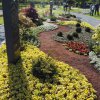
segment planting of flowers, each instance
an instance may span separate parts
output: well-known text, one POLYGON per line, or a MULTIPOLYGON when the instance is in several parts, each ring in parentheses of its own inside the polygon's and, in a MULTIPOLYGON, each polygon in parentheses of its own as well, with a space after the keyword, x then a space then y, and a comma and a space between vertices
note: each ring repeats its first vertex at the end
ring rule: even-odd
POLYGON ((44 100, 69 100, 95 100, 96 98, 96 92, 93 88, 91 84, 91 82, 90 84, 84 75, 83 75, 77 70, 73 68, 69 65, 62 62, 57 61, 53 59, 41 51, 36 47, 30 44, 24 44, 25 47, 23 51, 21 51, 21 58, 17 63, 16 65, 10 64, 8 66, 7 62, 7 58, 6 51, 4 43, 0 49, 0 67, 1 65, 0 74, 0 100, 44 100))
POLYGON ((33 44, 38 47, 40 46, 40 41, 38 39, 38 34, 45 31, 50 31, 54 30, 58 28, 58 26, 53 24, 47 23, 43 23, 45 24, 40 26, 33 28, 35 27, 25 28, 27 27, 20 26, 20 39, 21 43, 25 42, 29 42, 33 44))
POLYGON ((77 23, 77 21, 62 21, 57 23, 60 25, 76 25, 77 23))
POLYGON ((52 23, 46 23, 45 21, 44 25, 39 26, 35 28, 31 28, 31 29, 33 32, 33 34, 37 35, 42 32, 47 31, 52 31, 58 28, 58 25, 50 24, 52 23))
MULTIPOLYGON (((62 21, 58 23, 61 25, 68 25, 68 26, 70 29, 70 31, 66 32, 60 32, 56 33, 53 37, 53 39, 59 42, 62 42, 67 44, 67 48, 71 51, 73 51, 79 54, 88 55, 89 51, 90 49, 91 51, 91 47, 94 43, 95 45, 95 42, 92 38, 94 33, 96 29, 86 22, 70 21, 62 21), (84 46, 82 45, 83 43, 84 45, 84 46), (77 47, 78 44, 78 49, 77 47), (75 49, 74 47, 75 45, 75 49)), ((95 48, 96 50, 96 46, 94 46, 95 48)))
POLYGON ((96 69, 100 71, 100 27, 99 25, 95 31, 95 34, 93 34, 92 38, 95 42, 94 46, 93 44, 92 46, 92 50, 89 54, 89 57, 91 61, 90 60, 91 65, 92 63, 96 69))
POLYGON ((72 42, 68 42, 65 44, 64 45, 66 48, 67 49, 70 51, 72 51, 78 54, 87 55, 88 55, 89 51, 89 48, 87 47, 88 46, 83 43, 77 42, 70 41, 72 42))
MULTIPOLYGON (((75 21, 61 21, 57 23, 60 25, 75 25, 79 22, 75 21)), ((82 27, 88 27, 92 30, 95 30, 95 28, 88 23, 86 22, 82 22, 80 23, 82 27)))

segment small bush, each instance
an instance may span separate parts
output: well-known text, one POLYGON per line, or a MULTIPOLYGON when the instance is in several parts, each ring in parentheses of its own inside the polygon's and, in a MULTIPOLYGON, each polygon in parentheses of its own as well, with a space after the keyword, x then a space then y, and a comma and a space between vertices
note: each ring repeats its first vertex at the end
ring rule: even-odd
POLYGON ((78 24, 77 22, 76 27, 80 27, 81 26, 79 22, 78 24))
POLYGON ((72 16, 69 14, 64 15, 67 17, 65 18, 70 18, 72 16))
POLYGON ((79 23, 81 23, 81 20, 79 19, 76 21, 79 23))
POLYGON ((88 46, 91 52, 92 51, 93 51, 94 42, 93 41, 89 41, 88 46))
POLYGON ((88 27, 86 27, 85 30, 87 32, 91 32, 91 29, 88 27))
POLYGON ((79 37, 78 33, 74 32, 73 35, 73 37, 78 38, 79 38, 79 37))
POLYGON ((82 29, 79 27, 77 27, 76 30, 77 33, 81 33, 82 29))
POLYGON ((54 16, 53 16, 49 19, 52 21, 56 21, 57 18, 54 16))
POLYGON ((62 32, 58 32, 57 36, 62 37, 63 37, 63 33, 62 32))
POLYGON ((70 40, 74 40, 72 35, 67 35, 67 39, 70 40))
POLYGON ((37 26, 43 25, 43 21, 41 19, 37 19, 39 20, 34 21, 37 26))
POLYGON ((70 15, 75 18, 77 17, 75 15, 70 15))
POLYGON ((44 59, 43 58, 39 58, 38 60, 33 67, 33 70, 32 71, 34 76, 38 77, 39 78, 45 79, 53 77, 54 74, 56 74, 56 69, 54 65, 53 64, 53 63, 48 62, 44 61, 44 59))

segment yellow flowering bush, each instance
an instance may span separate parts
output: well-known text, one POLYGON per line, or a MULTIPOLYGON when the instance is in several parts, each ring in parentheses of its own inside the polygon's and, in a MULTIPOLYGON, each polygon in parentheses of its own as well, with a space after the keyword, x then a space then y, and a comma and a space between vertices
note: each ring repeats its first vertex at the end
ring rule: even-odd
MULTIPOLYGON (((57 23, 60 25, 75 25, 79 22, 75 21, 61 21, 57 23)), ((82 27, 88 27, 93 30, 95 30, 95 28, 88 23, 86 22, 82 22, 80 23, 82 27)))
POLYGON ((90 29, 95 31, 95 28, 93 26, 86 22, 81 22, 81 26, 84 27, 89 27, 90 29))
POLYGON ((95 30, 95 34, 92 36, 92 40, 93 39, 97 41, 100 41, 100 26, 96 28, 98 29, 95 30))
POLYGON ((57 23, 60 25, 76 25, 77 23, 77 21, 61 21, 57 23))
POLYGON ((0 100, 95 100, 96 96, 95 94, 96 92, 93 88, 91 84, 91 82, 90 84, 84 75, 83 75, 77 70, 73 68, 69 65, 62 62, 57 61, 53 59, 41 51, 36 47, 32 45, 26 43, 25 48, 22 52, 21 50, 21 58, 16 65, 10 64, 8 66, 7 61, 7 59, 5 45, 2 45, 1 49, 0 47, 0 100), (44 79, 40 77, 41 78, 39 78, 33 74, 33 71, 34 67, 37 68, 39 67, 35 65, 39 63, 36 62, 41 62, 41 64, 39 66, 44 70, 38 69, 42 72, 47 74, 52 73, 52 70, 50 66, 53 65, 55 68, 56 73, 53 74, 51 78, 49 75, 49 78, 47 77, 44 79), (39 59, 41 58, 42 60, 39 59))
POLYGON ((100 27, 99 25, 95 31, 95 34, 92 35, 92 39, 95 40, 96 43, 93 47, 93 48, 96 53, 100 54, 100 27))

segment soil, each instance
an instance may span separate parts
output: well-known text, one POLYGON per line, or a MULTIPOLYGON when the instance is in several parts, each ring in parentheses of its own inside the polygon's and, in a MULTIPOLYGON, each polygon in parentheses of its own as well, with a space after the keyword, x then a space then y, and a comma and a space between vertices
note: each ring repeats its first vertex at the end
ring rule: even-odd
POLYGON ((93 67, 89 62, 89 60, 88 56, 79 55, 69 51, 65 49, 63 45, 62 44, 62 43, 52 40, 54 39, 52 38, 54 34, 60 31, 65 32, 69 31, 70 29, 68 27, 64 26, 60 26, 59 29, 53 30, 55 31, 44 32, 39 35, 39 39, 41 43, 40 50, 41 50, 55 59, 60 60, 58 61, 62 61, 70 65, 79 70, 80 70, 80 72, 86 76, 90 83, 92 83, 92 84, 94 88, 97 92, 98 99, 96 100, 100 100, 100 73, 95 69, 93 67))

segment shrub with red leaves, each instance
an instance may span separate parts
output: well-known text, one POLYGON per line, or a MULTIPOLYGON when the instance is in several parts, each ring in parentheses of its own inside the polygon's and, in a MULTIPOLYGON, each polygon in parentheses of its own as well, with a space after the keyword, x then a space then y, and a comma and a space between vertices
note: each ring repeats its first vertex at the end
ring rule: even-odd
POLYGON ((36 12, 35 8, 30 7, 28 8, 21 9, 21 12, 27 17, 32 18, 30 19, 35 20, 39 18, 38 15, 37 10, 36 12))
POLYGON ((38 14, 36 10, 34 8, 30 7, 31 8, 28 8, 26 12, 26 16, 32 19, 33 20, 39 19, 38 18, 38 14))
POLYGON ((77 53, 84 55, 88 55, 89 51, 88 47, 86 47, 88 46, 83 43, 77 42, 70 41, 72 42, 67 42, 65 46, 67 46, 67 49, 71 50, 77 53))

